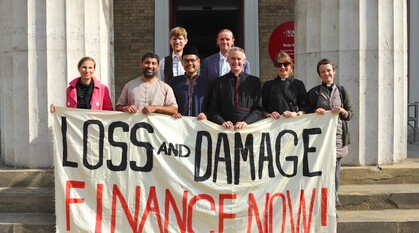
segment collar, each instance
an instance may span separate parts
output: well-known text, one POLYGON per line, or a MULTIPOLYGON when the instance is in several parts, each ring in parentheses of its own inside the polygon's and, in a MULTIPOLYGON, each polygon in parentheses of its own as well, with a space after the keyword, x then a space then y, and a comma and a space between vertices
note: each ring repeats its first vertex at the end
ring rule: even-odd
POLYGON ((191 77, 185 74, 187 73, 185 71, 184 76, 186 79, 195 79, 199 76, 198 72, 195 76, 191 77))
POLYGON ((221 62, 223 58, 227 59, 227 57, 224 57, 221 52, 220 50, 219 55, 219 59, 221 62))
POLYGON ((334 86, 334 83, 328 84, 322 83, 322 86, 327 87, 325 88, 329 87, 330 88, 334 86))
POLYGON ((286 77, 288 78, 283 79, 278 75, 276 79, 278 82, 286 82, 286 81, 290 82, 292 78, 291 77, 291 76, 286 77))
POLYGON ((173 52, 172 53, 172 60, 175 60, 176 59, 180 61, 182 59, 180 58, 173 52))
MULTIPOLYGON (((92 80, 95 88, 99 88, 100 86, 100 82, 93 76, 92 75, 92 80)), ((73 80, 69 83, 69 86, 76 87, 77 84, 81 77, 79 77, 73 80)))
POLYGON ((233 77, 235 78, 236 77, 242 77, 243 71, 238 74, 234 74, 230 69, 230 72, 227 74, 229 74, 233 77))

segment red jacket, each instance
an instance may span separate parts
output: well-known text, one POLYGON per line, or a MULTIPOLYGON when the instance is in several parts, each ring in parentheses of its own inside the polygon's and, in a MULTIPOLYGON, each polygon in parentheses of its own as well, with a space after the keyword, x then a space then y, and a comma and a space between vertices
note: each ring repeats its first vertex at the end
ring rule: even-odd
MULTIPOLYGON (((92 95, 90 105, 91 103, 91 109, 94 110, 113 110, 113 106, 110 97, 108 89, 106 85, 102 84, 94 77, 92 77, 92 80, 94 84, 94 87, 92 95)), ((70 82, 66 92, 67 96, 66 106, 72 108, 77 108, 77 92, 76 85, 80 78, 81 77, 78 77, 70 82)))

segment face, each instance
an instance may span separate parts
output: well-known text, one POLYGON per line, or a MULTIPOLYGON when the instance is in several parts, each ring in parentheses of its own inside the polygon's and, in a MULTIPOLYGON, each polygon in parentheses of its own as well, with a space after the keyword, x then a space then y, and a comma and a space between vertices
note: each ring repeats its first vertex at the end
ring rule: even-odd
POLYGON ((182 59, 182 64, 187 75, 191 77, 196 75, 200 63, 200 59, 195 55, 184 55, 182 59))
POLYGON ((221 51, 229 51, 232 46, 234 43, 234 41, 233 36, 231 32, 225 31, 227 32, 222 32, 218 35, 217 42, 218 46, 219 46, 221 51))
POLYGON ((289 77, 292 69, 292 66, 290 62, 284 58, 282 58, 282 57, 278 59, 276 64, 275 65, 277 71, 279 76, 284 79, 289 77), (285 66, 287 62, 288 64, 289 65, 285 66))
POLYGON ((185 39, 183 35, 181 35, 177 37, 173 36, 174 37, 170 38, 169 42, 173 50, 173 51, 177 52, 181 52, 184 48, 188 41, 189 40, 185 39))
POLYGON ((230 64, 231 72, 235 74, 238 74, 242 72, 242 68, 244 63, 246 60, 242 51, 235 50, 231 52, 229 57, 228 58, 228 63, 230 64))
POLYGON ((94 65, 95 67, 95 63, 92 61, 87 61, 89 60, 85 61, 84 61, 78 69, 82 79, 86 80, 90 80, 92 77, 95 70, 94 65))
POLYGON ((158 60, 154 58, 148 58, 150 57, 146 58, 145 59, 141 64, 141 67, 143 72, 143 76, 146 78, 153 78, 156 74, 158 70, 159 64, 158 65, 158 60))
POLYGON ((330 64, 325 64, 327 65, 320 65, 319 68, 320 78, 321 78, 323 83, 328 84, 329 84, 333 83, 334 77, 334 76, 336 72, 330 64))

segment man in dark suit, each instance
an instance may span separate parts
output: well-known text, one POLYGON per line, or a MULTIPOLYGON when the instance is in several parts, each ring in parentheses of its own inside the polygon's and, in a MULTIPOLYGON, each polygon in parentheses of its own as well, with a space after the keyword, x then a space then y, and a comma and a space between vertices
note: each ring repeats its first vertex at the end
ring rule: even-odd
POLYGON ((219 124, 226 129, 230 129, 234 127, 234 130, 241 129, 261 119, 262 115, 261 83, 259 78, 243 72, 243 66, 246 60, 246 59, 243 49, 236 47, 232 47, 228 55, 228 62, 231 68, 229 73, 214 80, 210 96, 210 103, 208 111, 208 119, 213 122, 219 124))
MULTIPOLYGON (((230 71, 230 67, 227 61, 227 56, 229 51, 234 44, 234 36, 232 32, 228 29, 222 29, 217 36, 217 44, 221 51, 206 58, 204 62, 204 66, 201 75, 213 80, 226 74, 230 71)), ((250 66, 247 60, 243 65, 243 72, 250 74, 250 66)))

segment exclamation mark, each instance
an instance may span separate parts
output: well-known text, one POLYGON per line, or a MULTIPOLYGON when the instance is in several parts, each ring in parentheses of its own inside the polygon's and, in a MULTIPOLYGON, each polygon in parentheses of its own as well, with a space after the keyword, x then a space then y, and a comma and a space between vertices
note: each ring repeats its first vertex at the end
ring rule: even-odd
POLYGON ((321 203, 321 226, 327 226, 327 188, 322 188, 321 194, 322 192, 321 203))

